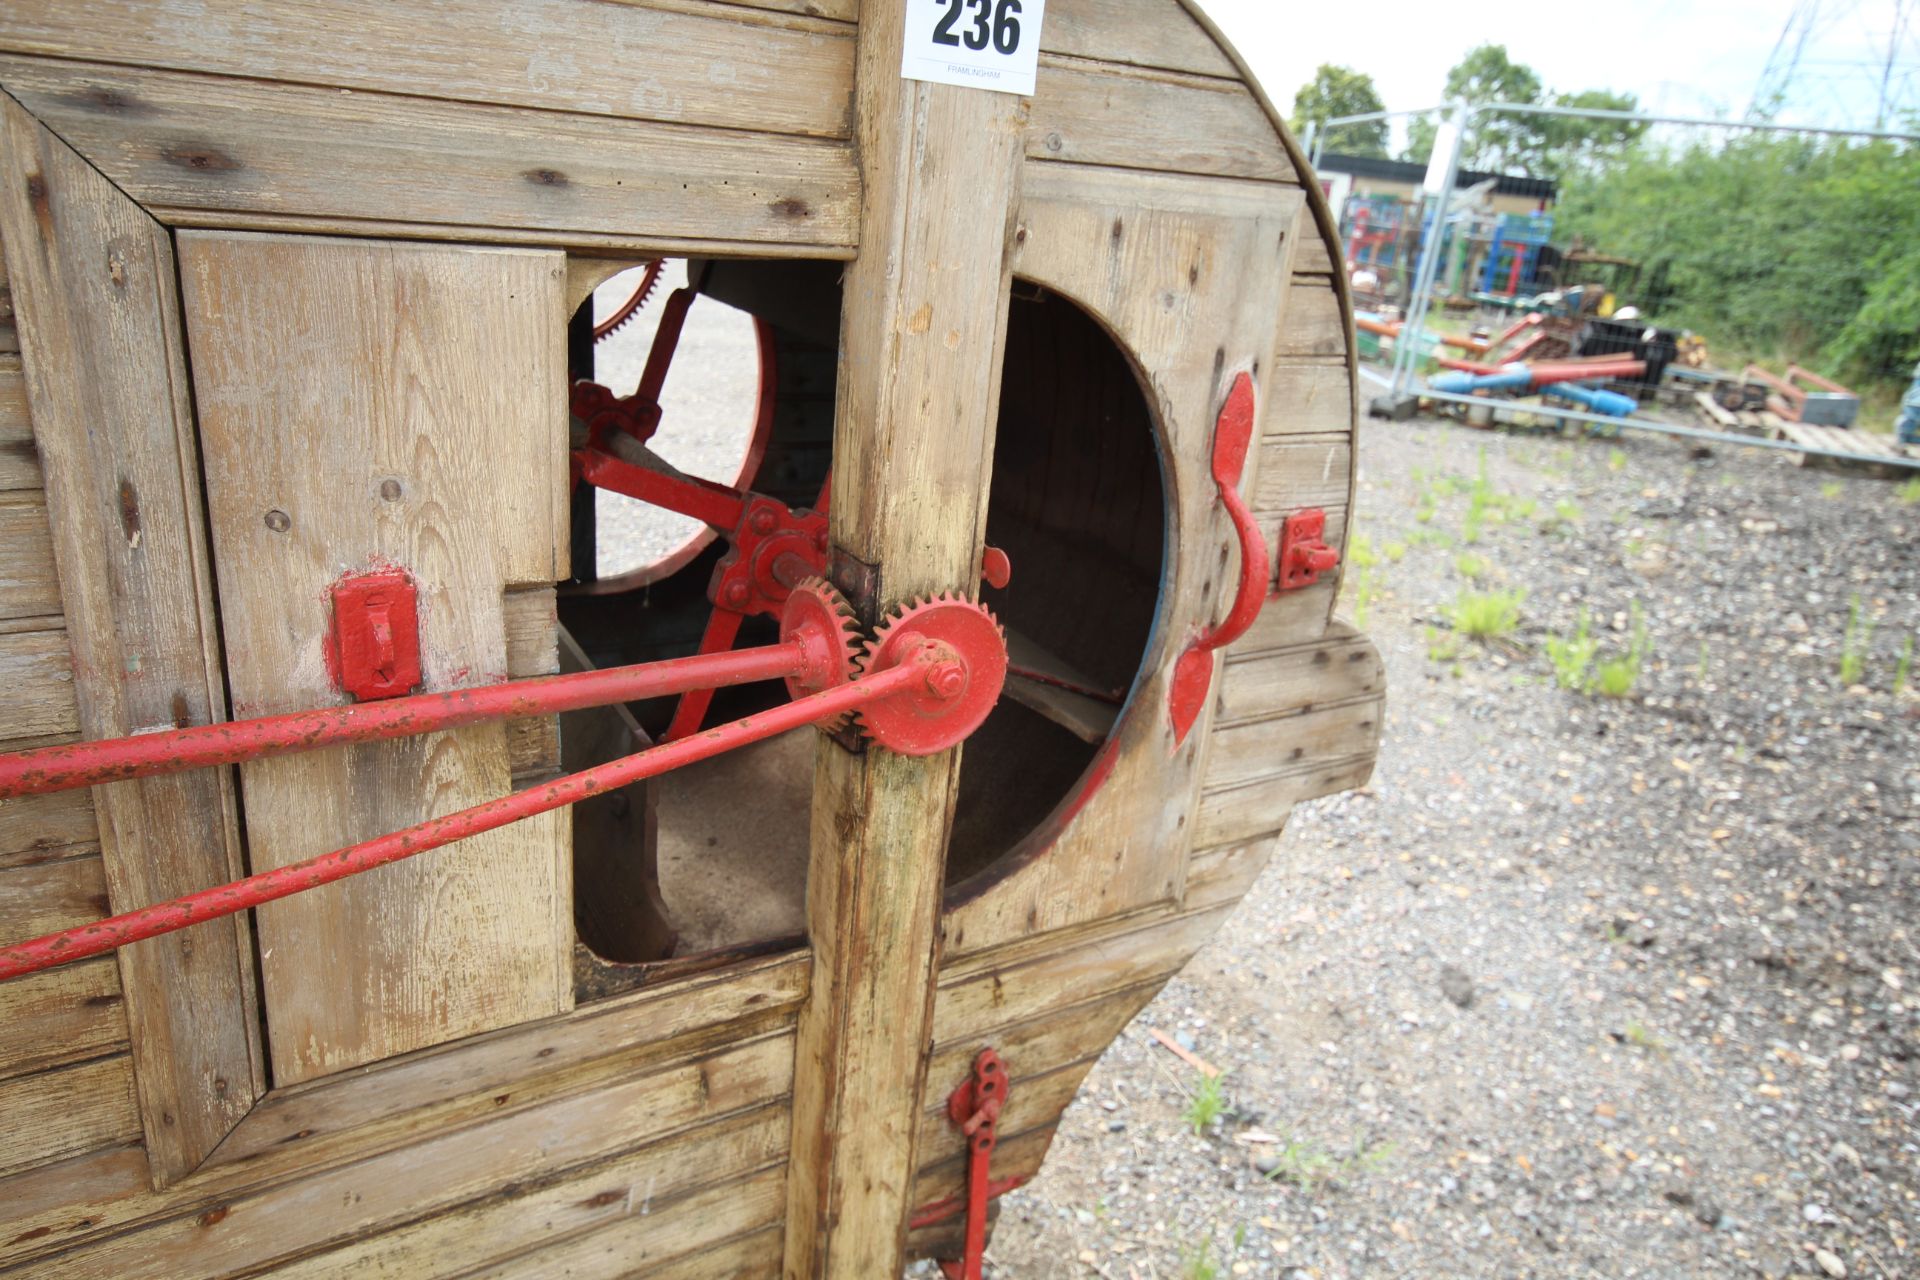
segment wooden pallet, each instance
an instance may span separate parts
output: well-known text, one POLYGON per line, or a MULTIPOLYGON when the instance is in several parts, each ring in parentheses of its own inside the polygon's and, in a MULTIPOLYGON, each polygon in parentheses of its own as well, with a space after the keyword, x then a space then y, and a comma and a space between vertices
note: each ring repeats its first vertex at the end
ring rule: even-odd
POLYGON ((1755 435, 1765 435, 1789 424, 1771 410, 1749 411, 1732 411, 1715 401, 1710 392, 1697 392, 1692 399, 1705 416, 1723 429, 1755 435))
POLYGON ((1852 429, 1782 422, 1770 432, 1770 438, 1787 441, 1808 448, 1850 453, 1858 458, 1841 459, 1820 454, 1800 453, 1795 455, 1797 465, 1856 471, 1892 478, 1916 474, 1913 467, 1920 466, 1920 448, 1901 445, 1888 436, 1852 429))

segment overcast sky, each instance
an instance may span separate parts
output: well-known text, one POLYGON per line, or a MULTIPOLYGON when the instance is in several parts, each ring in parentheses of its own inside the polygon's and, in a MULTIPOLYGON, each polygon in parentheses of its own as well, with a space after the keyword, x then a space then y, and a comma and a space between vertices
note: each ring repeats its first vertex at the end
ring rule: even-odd
MULTIPOLYGON (((1669 114, 1742 116, 1796 0, 1614 0, 1604 5, 1576 4, 1496 7, 1507 19, 1490 25, 1464 15, 1461 6, 1434 0, 1368 0, 1364 3, 1302 5, 1263 0, 1200 0, 1203 8, 1236 44, 1283 113, 1323 61, 1347 65, 1371 75, 1391 111, 1438 105, 1447 71, 1469 49, 1486 40, 1505 44, 1514 60, 1536 68, 1552 92, 1598 88, 1635 93, 1645 108, 1669 114)), ((1897 0, 1824 0, 1822 18, 1805 52, 1795 94, 1782 120, 1845 127, 1872 127, 1878 88, 1877 64, 1886 57, 1897 0)), ((1910 19, 1895 75, 1908 101, 1920 107, 1920 5, 1907 0, 1910 19)))

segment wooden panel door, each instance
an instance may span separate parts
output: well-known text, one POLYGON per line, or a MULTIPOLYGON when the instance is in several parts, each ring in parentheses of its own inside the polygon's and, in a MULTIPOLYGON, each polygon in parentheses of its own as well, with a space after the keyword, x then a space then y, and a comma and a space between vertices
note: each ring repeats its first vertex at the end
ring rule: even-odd
MULTIPOLYGON (((230 683, 237 716, 262 715, 346 701, 329 670, 330 586, 344 575, 392 566, 406 570, 418 587, 423 686, 428 691, 499 681, 509 673, 503 595, 509 588, 554 582, 567 562, 563 253, 188 231, 179 236, 182 285, 230 683)), ((563 1009, 571 1005, 570 816, 561 811, 260 909, 260 952, 274 1083, 291 1083, 563 1009)), ((341 748, 242 767, 244 818, 254 868, 276 867, 504 794, 511 784, 505 727, 497 723, 405 740, 341 748)))

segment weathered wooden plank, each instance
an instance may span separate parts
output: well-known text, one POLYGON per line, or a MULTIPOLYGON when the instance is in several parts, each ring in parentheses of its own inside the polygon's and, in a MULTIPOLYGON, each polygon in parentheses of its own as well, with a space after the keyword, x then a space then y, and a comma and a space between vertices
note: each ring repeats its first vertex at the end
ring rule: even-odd
POLYGON ((45 498, 35 491, 0 492, 0 619, 59 615, 62 607, 45 498))
POLYGON ((1244 840, 1281 830, 1294 804, 1364 786, 1373 773, 1374 755, 1371 749, 1367 753, 1342 760, 1311 761, 1304 767, 1264 777, 1246 785, 1203 793, 1196 816, 1196 841, 1212 844, 1244 840))
POLYGON ((1204 776, 1208 790, 1245 783, 1311 759, 1335 759, 1363 755, 1378 748, 1382 706, 1379 698, 1373 697, 1281 717, 1216 728, 1204 776))
POLYGON ((247 1190, 306 1171, 405 1148, 448 1130, 636 1079, 649 1072, 677 1070, 756 1034, 756 1027, 787 1029, 807 989, 809 958, 804 951, 584 1006, 561 1018, 501 1031, 269 1095, 214 1154, 199 1177, 157 1192, 148 1186, 144 1153, 112 1148, 0 1183, 0 1267, 43 1257, 81 1233, 115 1231, 183 1212, 204 1212, 247 1190))
MULTIPOLYGON (((422 686, 431 691, 497 681, 508 674, 504 588, 565 574, 565 265, 562 254, 185 231, 178 237, 232 694, 240 715, 272 714, 344 701, 326 658, 333 621, 328 589, 344 575, 384 564, 403 567, 419 589, 422 686)), ((460 842, 368 876, 259 910, 268 1031, 277 1083, 291 1083, 571 1007, 570 837, 564 814, 549 814, 460 842)), ((505 794, 510 778, 505 726, 497 724, 250 763, 241 768, 255 868, 285 865, 505 794)))
MULTIPOLYGON (((1235 372, 1268 367, 1287 281, 1287 260, 1303 195, 1297 190, 1269 183, 1028 162, 1016 264, 1019 274, 1071 297, 1094 314, 1152 377, 1151 391, 1171 466, 1169 519, 1186 533, 1162 607, 1165 635, 1196 635, 1224 612, 1221 556, 1233 563, 1235 537, 1208 472, 1217 414, 1235 372)), ((1122 913, 1179 896, 1187 840, 1186 804, 1196 792, 1204 721, 1177 751, 1165 709, 1171 672, 1182 646, 1167 645, 1112 738, 1113 769, 1046 848, 945 918, 946 946, 955 954, 999 946, 1013 938, 1122 913)))
MULTIPOLYGON (((1326 628, 1338 594, 1339 576, 1326 574, 1313 586, 1284 593, 1268 601, 1247 633, 1229 649, 1230 656, 1248 655, 1287 647, 1317 638, 1326 628)), ((1256 515, 1263 529, 1274 530, 1274 542, 1282 522, 1280 515, 1256 515)), ((1332 535, 1337 512, 1329 509, 1329 543, 1339 546, 1332 535)))
POLYGON ((141 1134, 134 1093, 131 1060, 122 1054, 59 1068, 6 1081, 0 1088, 0 1177, 110 1143, 130 1141, 141 1134))
MULTIPOLYGON (((862 250, 846 277, 831 503, 835 577, 866 622, 913 597, 978 583, 1011 276, 1008 256, 1019 189, 1025 99, 901 78, 905 6, 876 4, 863 10, 857 54, 856 148, 862 164, 862 250)), ((817 749, 807 901, 808 932, 816 951, 812 994, 799 1023, 785 1269, 792 1274, 868 1278, 898 1272, 904 1247, 937 955, 943 875, 958 773, 959 749, 915 760, 876 747, 857 757, 823 736, 817 749)))
POLYGON ((1229 660, 1221 681, 1217 726, 1383 693, 1385 685, 1385 669, 1374 646, 1345 627, 1333 628, 1319 641, 1302 647, 1244 659, 1229 660))
POLYGON ((784 1163, 791 1121, 785 1106, 775 1105, 712 1123, 545 1183, 514 1179, 502 1192, 467 1206, 310 1256, 274 1271, 283 1280, 341 1280, 377 1276, 442 1277, 487 1268, 483 1274, 580 1276, 593 1257, 619 1261, 621 1276, 646 1262, 767 1224, 779 1208, 775 1197, 759 1196, 760 1215, 740 1219, 729 1213, 710 1218, 714 1189, 784 1163), (684 1207, 690 1201, 701 1207, 690 1215, 684 1207), (594 1240, 568 1239, 598 1233, 594 1240))
POLYGON ((85 855, 48 863, 12 868, 0 873, 0 936, 13 941, 96 920, 108 914, 106 878, 99 855, 85 855))
POLYGON ((795 251, 854 243, 857 180, 846 143, 527 110, 439 103, 401 97, 133 69, 0 57, 0 83, 142 205, 247 216, 295 213, 311 218, 393 220, 471 228, 528 228, 560 241, 579 232, 794 245, 795 251))
MULTIPOLYGON (((79 726, 67 632, 58 629, 0 634, 0 740, 76 734, 79 726)), ((14 803, 6 800, 0 806, 14 803)))
POLYGON ((1331 276, 1337 269, 1334 251, 1320 231, 1319 227, 1310 219, 1303 228, 1303 234, 1294 265, 1296 272, 1306 275, 1331 276))
POLYGON ((952 1090, 971 1078, 973 1062, 980 1049, 990 1046, 998 1052, 1014 1082, 1041 1075, 1104 1050, 1118 1032, 1152 999, 1162 985, 1156 979, 1080 1003, 1050 1008, 1040 1017, 1014 1023, 995 1020, 968 1030, 936 1048, 930 1063, 926 1104, 930 1115, 941 1109, 952 1090))
MULTIPOLYGON (((649 1268, 642 1273, 646 1280, 737 1280, 742 1277, 774 1276, 779 1274, 784 1244, 784 1231, 777 1221, 773 1224, 720 1243, 703 1246, 690 1253, 649 1268)), ((785 1206, 776 1200, 775 1213, 785 1206)))
POLYGON ((1029 158, 1179 173, 1255 179, 1297 185, 1298 177, 1272 125, 1255 98, 1241 85, 1208 78, 1119 67, 1043 54, 1025 143, 1029 158))
POLYGON ((44 483, 33 439, 23 370, 18 354, 0 354, 0 491, 39 490, 44 483))
POLYGON ((1119 929, 1101 929, 1076 944, 1010 965, 977 967, 982 958, 972 960, 964 976, 939 988, 935 1009, 934 1042, 939 1047, 969 1039, 973 1027, 1022 1022, 1105 995, 1167 978, 1181 966, 1223 917, 1218 911, 1186 915, 1168 915, 1119 929))
POLYGON ((1042 48, 1045 52, 1238 80, 1238 72, 1214 40, 1179 5, 1158 0, 1051 0, 1046 10, 1042 48))
POLYGON ((3 254, 0 254, 0 354, 17 355, 19 350, 18 340, 11 289, 7 277, 3 254))
POLYGON ((495 1193, 507 1182, 538 1183, 566 1170, 737 1112, 765 1106, 785 1096, 791 1084, 792 1037, 783 1033, 740 1045, 694 1062, 647 1073, 420 1140, 406 1147, 294 1181, 225 1196, 212 1205, 39 1260, 34 1270, 43 1277, 116 1277, 120 1280, 161 1280, 216 1270, 223 1273, 261 1269, 495 1193))
POLYGON ((1275 835, 1263 834, 1239 843, 1195 852, 1191 861, 1184 910, 1202 910, 1216 905, 1236 906, 1251 888, 1271 857, 1276 841, 1275 835))
POLYGON ((685 1276, 714 1278, 777 1274, 777 1254, 773 1270, 726 1271, 708 1251, 745 1232, 757 1230, 778 1219, 786 1196, 786 1168, 777 1166, 724 1185, 708 1188, 644 1212, 627 1213, 612 1225, 521 1258, 473 1273, 472 1280, 548 1280, 622 1280, 626 1277, 685 1276))
POLYGON ((1284 328, 1278 354, 1284 358, 1344 356, 1348 348, 1347 328, 1348 321, 1331 277, 1295 275, 1289 297, 1284 328))
MULTIPOLYGON (((1262 404, 1261 425, 1266 439, 1296 435, 1353 434, 1355 425, 1352 373, 1344 363, 1283 361, 1276 364, 1267 378, 1267 393, 1262 404)), ((1311 241, 1304 235, 1298 244, 1303 248, 1311 241)))
POLYGON ((729 5, 695 3, 671 7, 555 0, 522 0, 507 11, 485 0, 435 0, 430 22, 412 10, 370 0, 332 0, 326 5, 256 5, 241 0, 209 0, 186 22, 168 5, 118 0, 80 7, 54 0, 15 0, 0 45, 13 52, 444 99, 754 131, 844 137, 850 129, 852 40, 847 29, 821 23, 758 19, 729 5))
MULTIPOLYGON (((48 611, 64 611, 74 652, 80 729, 87 737, 111 737, 158 725, 206 724, 227 719, 197 478, 199 470, 174 291, 175 263, 166 231, 10 99, 0 96, 0 222, 23 342, 25 368, 63 592, 48 611)), ((197 928, 190 938, 156 939, 119 950, 147 1148, 156 1179, 171 1180, 195 1166, 264 1090, 247 921, 239 917, 197 928)), ((201 771, 95 789, 112 901, 120 910, 148 905, 243 873, 230 779, 225 771, 201 771)))
POLYGON ((1353 463, 1350 433, 1313 437, 1289 436, 1265 440, 1259 447, 1259 461, 1253 503, 1256 510, 1294 510, 1304 507, 1344 506, 1348 501, 1353 463))
MULTIPOLYGON (((559 626, 554 585, 547 584, 508 590, 502 603, 507 676, 520 679, 559 673, 559 626)), ((533 778, 552 773, 560 768, 560 719, 556 715, 509 720, 505 726, 509 771, 515 779, 533 778)), ((558 509, 551 515, 556 527, 564 527, 567 515, 558 509)), ((566 489, 556 487, 556 498, 564 500, 566 489)))
POLYGON ((576 1089, 593 1078, 632 1075, 646 1065, 688 1055, 690 1046, 745 1033, 737 1024, 754 1017, 789 1023, 806 990, 808 961, 804 954, 751 963, 717 976, 595 1003, 561 1019, 492 1033, 454 1047, 416 1055, 323 1084, 272 1093, 218 1151, 211 1166, 236 1166, 234 1175, 255 1180, 296 1160, 311 1161, 401 1144, 407 1137, 494 1113, 503 1093, 523 1104, 560 1088, 576 1089))
POLYGON ((99 849, 100 836, 91 793, 87 790, 76 790, 49 795, 0 799, 0 867, 30 864, 99 849))
POLYGON ((109 957, 100 957, 0 984, 0 1077, 10 1077, 127 1048, 127 1025, 115 962, 109 957))

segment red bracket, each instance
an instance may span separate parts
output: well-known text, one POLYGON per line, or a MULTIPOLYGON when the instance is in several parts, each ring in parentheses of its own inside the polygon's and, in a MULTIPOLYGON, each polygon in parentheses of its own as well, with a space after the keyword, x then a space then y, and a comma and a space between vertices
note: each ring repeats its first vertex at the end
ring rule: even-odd
POLYGON ((997 1122, 1008 1098, 1009 1083, 1004 1065, 993 1048, 985 1048, 975 1058, 972 1076, 949 1095, 948 1116, 968 1140, 968 1184, 965 1199, 949 1198, 924 1207, 909 1220, 912 1229, 934 1225, 964 1210, 966 1217, 964 1252, 962 1260, 939 1262, 947 1280, 982 1280, 989 1202, 1027 1182, 1023 1176, 994 1181, 990 1176, 991 1157, 997 1141, 997 1122))
POLYGON ((1314 585, 1321 574, 1334 568, 1338 562, 1338 553, 1324 542, 1326 519, 1324 509, 1308 508, 1289 515, 1282 529, 1279 547, 1279 592, 1291 591, 1314 585))
POLYGON ((345 692, 362 702, 398 697, 412 692, 421 682, 417 592, 409 574, 397 569, 347 575, 330 588, 334 614, 330 658, 334 677, 345 692))

